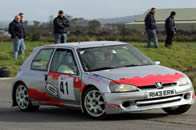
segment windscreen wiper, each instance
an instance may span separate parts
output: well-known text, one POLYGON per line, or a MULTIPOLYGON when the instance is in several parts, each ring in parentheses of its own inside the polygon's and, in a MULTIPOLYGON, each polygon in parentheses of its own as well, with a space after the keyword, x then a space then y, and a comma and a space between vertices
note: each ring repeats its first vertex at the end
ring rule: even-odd
POLYGON ((123 66, 124 67, 130 67, 139 66, 141 65, 132 64, 123 66))
POLYGON ((114 69, 114 67, 100 67, 102 68, 98 68, 90 70, 91 71, 96 71, 109 69, 114 69))

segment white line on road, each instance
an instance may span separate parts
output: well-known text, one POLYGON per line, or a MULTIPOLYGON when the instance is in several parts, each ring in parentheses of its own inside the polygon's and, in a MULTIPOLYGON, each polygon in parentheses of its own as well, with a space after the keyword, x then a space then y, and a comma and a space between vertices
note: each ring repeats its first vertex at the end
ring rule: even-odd
POLYGON ((15 79, 13 77, 10 77, 6 78, 0 78, 0 80, 8 80, 15 79))

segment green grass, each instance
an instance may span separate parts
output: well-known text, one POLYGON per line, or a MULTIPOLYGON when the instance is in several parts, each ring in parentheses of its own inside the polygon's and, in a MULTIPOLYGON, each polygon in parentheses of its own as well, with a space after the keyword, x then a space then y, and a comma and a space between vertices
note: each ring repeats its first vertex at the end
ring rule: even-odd
MULTIPOLYGON (((180 71, 183 71, 189 69, 196 68, 196 42, 190 42, 186 43, 182 42, 175 42, 172 48, 171 49, 165 48, 163 43, 160 43, 160 47, 159 49, 151 48, 150 49, 146 48, 146 43, 141 43, 131 42, 130 44, 137 48, 154 61, 160 61, 162 66, 163 65, 180 71)), ((15 76, 20 66, 24 61, 25 60, 20 59, 16 61, 15 62, 12 58, 12 43, 10 42, 0 42, 0 67, 8 67, 11 71, 11 75, 9 76, 15 76)), ((34 48, 40 46, 48 44, 52 44, 51 43, 33 42, 25 42, 26 44, 25 58, 27 58, 31 53, 34 48)), ((186 73, 191 79, 195 87, 196 87, 196 72, 186 72, 186 73)))

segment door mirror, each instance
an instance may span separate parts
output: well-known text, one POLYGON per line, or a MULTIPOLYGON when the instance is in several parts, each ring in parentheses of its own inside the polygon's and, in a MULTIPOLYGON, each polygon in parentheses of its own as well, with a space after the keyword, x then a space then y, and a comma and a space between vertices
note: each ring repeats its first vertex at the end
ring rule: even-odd
POLYGON ((155 61, 155 63, 154 61, 155 65, 160 65, 160 61, 155 61))

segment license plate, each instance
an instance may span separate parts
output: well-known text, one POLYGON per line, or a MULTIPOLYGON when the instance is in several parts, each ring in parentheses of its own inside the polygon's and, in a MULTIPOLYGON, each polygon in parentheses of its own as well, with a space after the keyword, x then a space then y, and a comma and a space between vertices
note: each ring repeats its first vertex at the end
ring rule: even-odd
POLYGON ((167 96, 171 96, 176 94, 176 91, 174 90, 161 90, 163 91, 159 90, 161 91, 157 91, 149 92, 148 94, 148 98, 154 98, 167 96))

